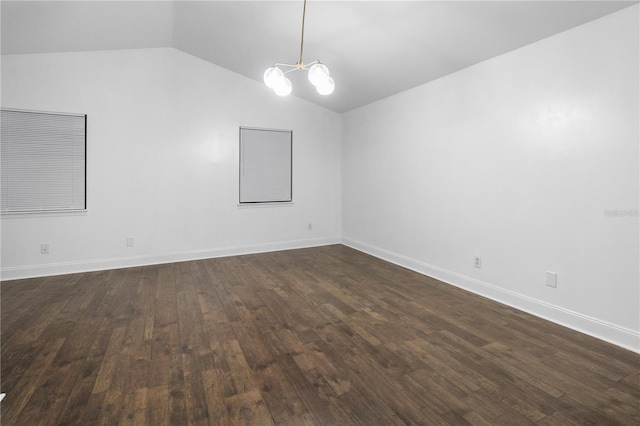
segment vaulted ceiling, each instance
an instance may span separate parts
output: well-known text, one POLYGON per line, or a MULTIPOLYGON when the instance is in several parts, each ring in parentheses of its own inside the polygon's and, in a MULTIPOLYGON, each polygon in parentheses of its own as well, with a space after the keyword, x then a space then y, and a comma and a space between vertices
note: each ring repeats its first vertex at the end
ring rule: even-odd
MULTIPOLYGON (((328 96, 320 96, 307 81, 304 72, 292 72, 293 94, 338 112, 344 112, 411 88, 638 3, 634 1, 339 1, 309 0, 307 6, 303 60, 309 62, 318 59, 328 66, 336 83, 335 93, 328 96)), ((3 1, 1 5, 1 47, 3 55, 13 54, 165 47, 173 47, 253 79, 261 81, 264 70, 276 62, 296 63, 299 55, 303 1, 3 1)))

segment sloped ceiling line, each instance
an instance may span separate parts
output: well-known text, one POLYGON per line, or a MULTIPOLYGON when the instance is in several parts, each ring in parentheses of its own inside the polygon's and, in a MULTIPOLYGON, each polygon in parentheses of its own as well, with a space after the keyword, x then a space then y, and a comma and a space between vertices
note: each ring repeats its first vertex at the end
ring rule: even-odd
MULTIPOLYGON (((337 112, 345 112, 419 85, 590 21, 637 3, 633 1, 311 1, 307 4, 304 61, 320 60, 328 65, 336 82, 336 91, 330 96, 321 96, 306 82, 304 74, 293 76, 293 94, 337 112)), ((260 82, 264 69, 276 62, 296 62, 299 47, 302 1, 1 1, 1 54, 19 54, 166 47, 173 47, 260 82)))

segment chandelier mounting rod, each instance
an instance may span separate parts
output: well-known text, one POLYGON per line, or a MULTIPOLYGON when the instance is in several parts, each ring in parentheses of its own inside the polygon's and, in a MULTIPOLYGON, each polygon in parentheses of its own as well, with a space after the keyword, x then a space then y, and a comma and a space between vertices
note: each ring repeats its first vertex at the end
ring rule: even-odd
POLYGON ((305 26, 306 6, 307 0, 304 0, 303 10, 302 23, 301 37, 300 54, 298 64, 299 67, 302 68, 304 67, 303 61, 302 57, 303 57, 304 33, 305 26))

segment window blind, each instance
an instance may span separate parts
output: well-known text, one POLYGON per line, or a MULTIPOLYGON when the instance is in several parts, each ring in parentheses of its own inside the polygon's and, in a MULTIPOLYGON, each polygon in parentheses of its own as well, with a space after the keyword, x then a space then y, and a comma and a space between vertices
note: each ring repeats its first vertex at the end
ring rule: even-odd
POLYGON ((292 130, 275 130, 240 127, 240 203, 292 202, 292 130))
POLYGON ((14 212, 68 211, 86 210, 86 115, 37 112, 4 109, 0 111, 1 118, 0 133, 0 176, 1 180, 0 209, 3 213, 14 212))

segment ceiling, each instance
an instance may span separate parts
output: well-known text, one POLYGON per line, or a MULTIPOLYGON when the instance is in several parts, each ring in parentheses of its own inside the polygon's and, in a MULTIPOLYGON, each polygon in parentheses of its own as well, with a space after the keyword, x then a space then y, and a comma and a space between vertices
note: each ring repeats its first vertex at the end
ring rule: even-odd
MULTIPOLYGON (((289 74, 293 84, 293 94, 338 112, 345 112, 435 79, 638 3, 634 1, 340 1, 308 0, 305 27, 304 62, 320 60, 328 66, 336 83, 333 95, 323 96, 316 93, 303 71, 289 74)), ((5 1, 1 3, 1 47, 3 55, 12 54, 164 47, 173 47, 253 79, 261 81, 264 70, 275 62, 296 63, 299 55, 303 1, 5 1)))

